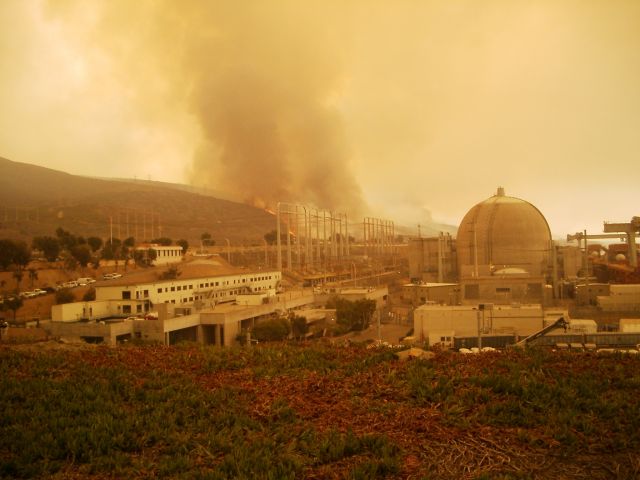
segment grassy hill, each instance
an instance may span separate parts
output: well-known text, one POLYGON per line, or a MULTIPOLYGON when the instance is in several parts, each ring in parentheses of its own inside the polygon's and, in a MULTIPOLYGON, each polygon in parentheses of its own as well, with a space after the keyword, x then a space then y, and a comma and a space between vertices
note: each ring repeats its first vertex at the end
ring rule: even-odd
POLYGON ((323 345, 287 345, 261 346, 248 350, 190 346, 171 347, 71 348, 48 350, 44 347, 0 346, 0 478, 137 478, 284 479, 291 478, 558 479, 637 478, 640 467, 640 367, 640 359, 629 356, 603 356, 539 351, 494 353, 475 356, 441 353, 432 360, 397 361, 391 351, 323 345))
POLYGON ((184 238, 195 244, 207 230, 218 244, 224 244, 227 237, 232 243, 261 244, 263 235, 275 228, 275 219, 270 213, 247 205, 190 192, 166 183, 118 181, 82 177, 50 169, 0 158, 0 237, 28 239, 36 235, 52 234, 58 226, 84 236, 109 237, 112 221, 115 237, 137 236, 138 241, 166 235, 174 240, 184 238))

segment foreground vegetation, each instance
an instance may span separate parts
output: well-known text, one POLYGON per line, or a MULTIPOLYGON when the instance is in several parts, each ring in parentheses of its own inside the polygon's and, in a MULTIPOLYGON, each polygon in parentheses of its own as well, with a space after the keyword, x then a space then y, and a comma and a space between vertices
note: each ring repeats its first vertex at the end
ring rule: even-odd
POLYGON ((363 478, 486 479, 501 478, 636 478, 640 473, 640 360, 634 357, 577 355, 539 351, 464 356, 442 353, 432 360, 397 361, 392 352, 353 347, 279 345, 244 349, 138 346, 113 349, 104 347, 65 351, 42 351, 3 346, 0 350, 0 478, 68 477, 131 478, 148 476, 171 478, 363 478))

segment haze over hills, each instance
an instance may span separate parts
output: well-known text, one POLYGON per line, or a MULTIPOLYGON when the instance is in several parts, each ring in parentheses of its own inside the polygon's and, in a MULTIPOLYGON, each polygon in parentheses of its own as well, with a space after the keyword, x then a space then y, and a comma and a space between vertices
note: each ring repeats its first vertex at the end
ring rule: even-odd
POLYGON ((166 184, 109 180, 83 177, 29 164, 16 162, 0 157, 0 237, 28 239, 36 235, 52 235, 58 226, 84 236, 95 235, 106 239, 110 233, 110 219, 112 219, 114 237, 137 236, 137 241, 165 235, 175 240, 183 237, 194 244, 203 232, 209 232, 218 245, 224 243, 226 238, 235 243, 262 243, 263 235, 275 228, 275 217, 266 211, 247 205, 189 192, 166 184))
MULTIPOLYGON (((56 228, 61 227, 79 235, 109 237, 112 221, 114 237, 123 239, 131 235, 139 241, 165 236, 175 240, 184 238, 193 244, 198 242, 203 232, 209 232, 218 245, 224 244, 227 239, 236 244, 262 244, 264 234, 275 229, 275 217, 265 210, 230 200, 214 197, 223 193, 186 185, 142 180, 94 178, 75 175, 43 167, 13 161, 0 157, 0 237, 29 239, 37 235, 53 235, 56 228)), ((441 231, 455 232, 455 227, 435 224, 421 224, 422 235, 431 235, 441 231)), ((416 235, 416 226, 403 226, 396 224, 396 234, 401 235, 416 235)), ((352 234, 361 237, 361 228, 353 227, 352 234)), ((358 223, 360 219, 352 218, 350 222, 358 223)))

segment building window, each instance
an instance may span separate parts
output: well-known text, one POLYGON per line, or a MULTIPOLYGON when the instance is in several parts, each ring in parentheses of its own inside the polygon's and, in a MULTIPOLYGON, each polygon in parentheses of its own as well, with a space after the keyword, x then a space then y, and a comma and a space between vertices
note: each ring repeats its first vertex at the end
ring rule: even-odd
POLYGON ((122 312, 126 314, 130 314, 131 312, 131 305, 123 305, 122 308, 122 312))
POLYGON ((149 290, 145 290, 144 289, 143 294, 145 298, 149 297, 149 290))
POLYGON ((162 293, 162 288, 158 288, 157 291, 157 293, 162 293))
POLYGON ((131 292, 129 291, 122 291, 122 298, 123 300, 127 300, 131 299, 131 292))
POLYGON ((173 285, 171 288, 172 293, 173 292, 175 291, 175 287, 173 285))
POLYGON ((142 305, 138 304, 136 307, 136 309, 137 313, 141 313, 142 311, 142 305))

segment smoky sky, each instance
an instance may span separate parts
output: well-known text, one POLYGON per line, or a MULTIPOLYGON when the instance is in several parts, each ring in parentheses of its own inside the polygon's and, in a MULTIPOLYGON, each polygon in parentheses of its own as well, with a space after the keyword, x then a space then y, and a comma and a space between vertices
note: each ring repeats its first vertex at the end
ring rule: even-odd
POLYGON ((640 135, 640 3, 633 1, 396 1, 297 2, 291 1, 191 1, 6 0, 0 3, 0 156, 82 174, 148 178, 205 185, 252 204, 270 206, 279 201, 304 202, 327 208, 391 218, 417 224, 430 219, 456 224, 473 204, 493 194, 498 186, 535 204, 546 216, 554 234, 572 233, 583 228, 599 232, 603 220, 625 221, 637 213, 640 135))

